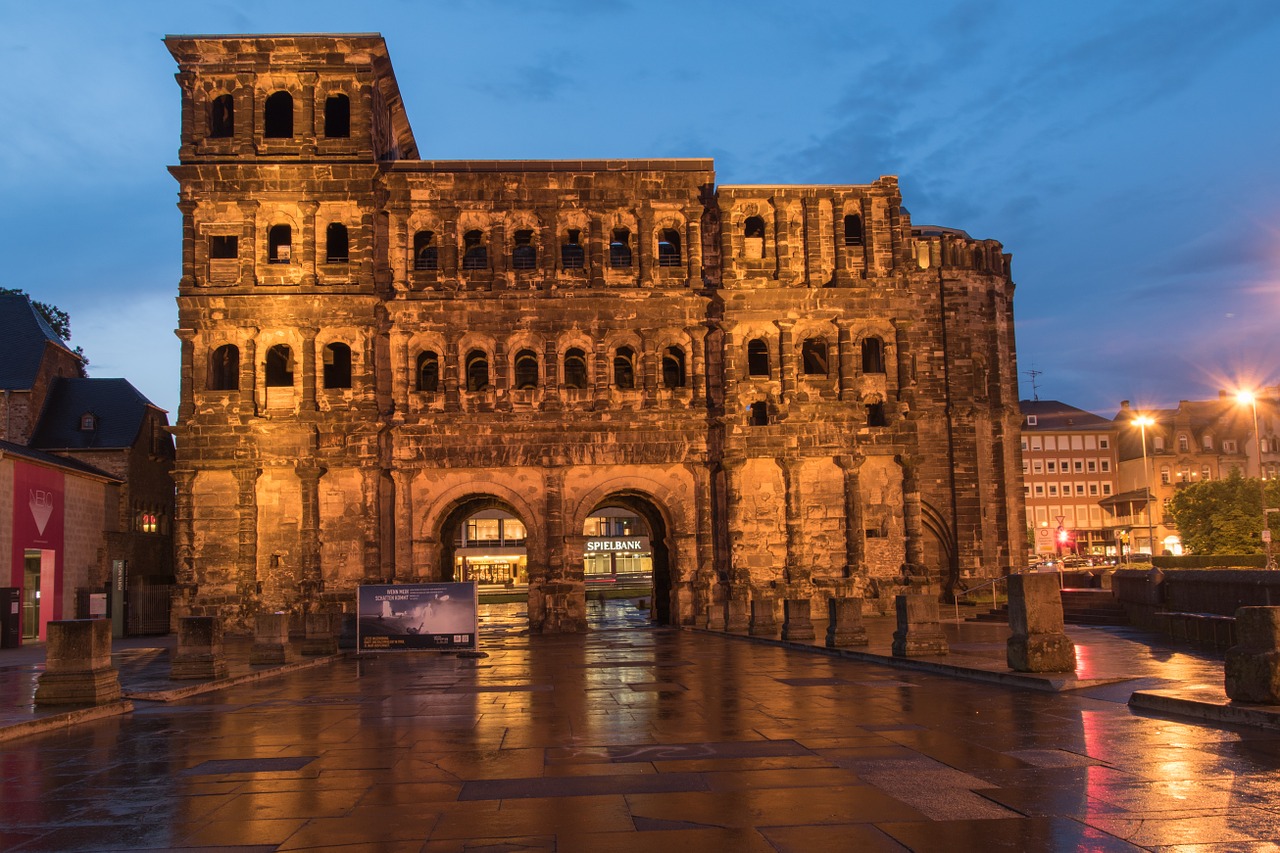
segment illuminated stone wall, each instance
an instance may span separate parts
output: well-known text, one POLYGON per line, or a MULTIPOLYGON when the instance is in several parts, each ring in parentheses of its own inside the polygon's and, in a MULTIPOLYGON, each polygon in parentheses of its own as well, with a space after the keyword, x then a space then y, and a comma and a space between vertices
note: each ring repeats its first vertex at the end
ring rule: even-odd
POLYGON ((449 580, 456 529, 470 512, 497 506, 519 517, 529 530, 530 621, 540 631, 578 630, 585 626, 582 523, 601 506, 626 505, 646 520, 653 538, 659 617, 672 623, 718 623, 730 597, 864 595, 883 602, 905 587, 940 591, 964 573, 992 576, 1011 563, 1023 540, 1009 258, 994 241, 974 241, 960 231, 913 227, 893 177, 850 186, 716 186, 711 160, 437 161, 420 159, 384 44, 375 36, 169 37, 184 101, 178 181, 183 221, 183 272, 178 301, 183 360, 178 432, 178 611, 247 619, 257 611, 348 607, 360 581, 449 580))

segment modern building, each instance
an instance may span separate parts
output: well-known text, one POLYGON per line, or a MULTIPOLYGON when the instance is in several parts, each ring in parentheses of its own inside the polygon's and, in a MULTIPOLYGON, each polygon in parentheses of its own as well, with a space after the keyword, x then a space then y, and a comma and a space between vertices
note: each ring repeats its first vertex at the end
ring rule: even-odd
POLYGON ((450 580, 488 567, 527 578, 530 625, 538 631, 583 629, 587 576, 634 566, 651 567, 657 620, 684 624, 720 622, 730 600, 860 594, 882 603, 900 589, 941 589, 965 575, 997 575, 1025 553, 1010 260, 997 242, 911 222, 894 177, 838 186, 717 185, 711 160, 442 161, 422 159, 381 36, 169 36, 183 102, 177 183, 182 223, 178 318, 182 355, 177 468, 178 610, 246 621, 256 612, 348 607, 360 583, 450 580), (601 520, 631 519, 621 534, 601 520))

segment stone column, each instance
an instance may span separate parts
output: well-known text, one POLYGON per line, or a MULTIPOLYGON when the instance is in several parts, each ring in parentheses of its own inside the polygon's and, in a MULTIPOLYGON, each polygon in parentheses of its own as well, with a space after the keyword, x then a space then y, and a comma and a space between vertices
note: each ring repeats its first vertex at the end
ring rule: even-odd
POLYGON ((172 474, 175 485, 175 505, 173 531, 175 553, 178 557, 175 567, 177 585, 182 586, 194 585, 196 581, 193 559, 194 533, 192 525, 193 515, 192 503, 195 472, 189 469, 175 469, 172 474))
POLYGON ((302 271, 301 283, 305 286, 311 287, 317 285, 317 226, 318 202, 304 201, 299 204, 300 214, 302 220, 301 249, 299 258, 291 258, 291 263, 300 263, 302 271))
POLYGON ((905 553, 908 570, 914 574, 924 572, 923 544, 925 535, 920 491, 914 464, 903 463, 901 467, 903 478, 902 488, 903 492, 904 515, 905 553))
POLYGON ((58 620, 47 623, 46 659, 45 670, 39 677, 34 697, 35 705, 91 704, 101 705, 119 701, 122 696, 117 672, 111 665, 111 621, 104 619, 92 620, 58 620))
POLYGON ((700 625, 705 619, 709 627, 718 627, 711 624, 717 583, 714 560, 713 524, 711 510, 712 492, 710 472, 704 462, 688 462, 687 466, 692 473, 696 523, 695 552, 696 567, 693 576, 696 615, 700 625))
POLYGON ((830 597, 828 601, 828 624, 825 643, 827 647, 836 648, 868 644, 868 639, 862 618, 863 599, 859 597, 830 597))
POLYGON ((322 379, 317 370, 316 345, 317 329, 312 327, 302 327, 297 330, 301 333, 303 339, 302 348, 302 377, 301 412, 314 412, 317 408, 317 388, 322 379))
POLYGON ((417 469, 398 469, 392 469, 391 474, 395 490, 395 508, 394 531, 395 538, 394 557, 394 573, 393 582, 404 582, 416 579, 414 575, 413 547, 415 526, 414 522, 413 481, 418 473, 417 469))
POLYGON ((795 324, 791 321, 774 321, 779 331, 779 375, 782 403, 787 404, 793 399, 796 382, 794 344, 792 337, 792 330, 795 324))
POLYGON ((543 410, 548 411, 560 411, 562 407, 562 400, 560 392, 560 369, 557 343, 553 338, 549 338, 545 341, 544 350, 543 410))
POLYGON ((862 458, 845 455, 835 457, 836 464, 844 471, 844 506, 845 558, 844 577, 854 577, 862 574, 864 534, 862 522, 862 498, 860 489, 859 474, 862 458))
POLYGON ((447 336, 443 355, 443 380, 446 411, 455 412, 460 409, 460 376, 458 347, 459 339, 457 334, 447 336))
POLYGON ((496 390, 495 397, 498 409, 503 411, 510 410, 511 406, 510 391, 511 379, 507 355, 506 341, 501 338, 496 338, 494 342, 494 355, 492 369, 492 377, 494 386, 496 390))
POLYGON ((297 128, 295 128, 295 136, 300 136, 304 153, 314 155, 317 149, 317 140, 318 134, 316 126, 316 82, 319 76, 314 72, 304 72, 299 75, 299 81, 302 85, 301 102, 302 117, 301 122, 301 134, 297 134, 297 128))
POLYGON ((194 345, 195 331, 191 329, 179 329, 174 332, 180 339, 180 367, 181 373, 180 380, 181 394, 177 419, 179 424, 186 424, 194 414, 194 397, 193 392, 195 379, 194 358, 194 345))
POLYGON ((692 404, 699 407, 707 405, 706 370, 706 362, 705 353, 707 329, 703 326, 692 326, 685 329, 691 340, 689 370, 689 378, 692 391, 692 404))
POLYGON ((700 210, 685 211, 687 217, 685 234, 687 257, 687 273, 690 286, 694 289, 699 289, 703 286, 702 275, 702 251, 700 222, 698 218, 700 210))
POLYGON ((1234 702, 1275 705, 1280 703, 1280 607, 1242 607, 1235 612, 1237 644, 1226 651, 1224 664, 1225 693, 1234 702))
POLYGON ((1020 672, 1074 672, 1076 668, 1075 644, 1065 635, 1063 611, 1058 578, 1056 574, 1013 574, 1008 577, 1009 607, 1009 624, 1012 635, 1007 641, 1007 661, 1010 668, 1020 672))
POLYGON ((784 613, 784 621, 782 631, 782 640, 787 641, 803 641, 815 639, 815 630, 812 622, 811 601, 807 598, 802 599, 787 599, 783 601, 784 613))
POLYGON ((243 330, 244 337, 240 363, 239 388, 240 412, 255 416, 260 412, 260 408, 257 396, 258 382, 256 347, 256 338, 260 330, 256 327, 250 327, 243 330))
POLYGON ((602 410, 608 407, 610 387, 608 365, 608 353, 606 341, 602 339, 595 342, 594 401, 597 410, 602 410))
POLYGON ((777 629, 774 598, 757 595, 750 600, 750 621, 747 632, 752 636, 759 636, 776 637, 777 629))
POLYGON ((288 638, 288 615, 281 613, 259 613, 255 619, 254 640, 250 655, 250 664, 258 665, 284 664, 287 660, 288 638))
POLYGON ((248 606, 258 596, 256 555, 257 525, 256 482, 262 471, 258 467, 238 468, 234 471, 238 486, 237 507, 238 522, 237 591, 242 600, 242 607, 248 606))
POLYGON ((748 600, 743 597, 730 597, 725 599, 725 632, 740 632, 748 630, 749 623, 748 612, 748 600))
POLYGON ((588 231, 587 263, 589 279, 592 287, 601 288, 605 286, 604 274, 608 248, 608 241, 601 216, 595 215, 590 219, 588 231))
POLYGON ((839 399, 843 401, 857 401, 856 386, 854 347, 851 331, 851 321, 840 319, 835 321, 837 326, 837 348, 839 383, 839 399))
POLYGON ((944 655, 949 652, 949 646, 940 626, 939 609, 936 597, 926 594, 900 594, 895 599, 897 629, 893 634, 892 652, 894 656, 905 657, 915 656, 944 655))
POLYGON ((238 206, 243 220, 239 244, 237 248, 240 261, 239 283, 245 285, 257 285, 257 264, 259 256, 257 222, 258 213, 261 205, 256 201, 241 201, 238 206))
POLYGON ((653 253, 656 241, 652 206, 647 201, 640 206, 636 250, 634 256, 637 267, 637 278, 642 287, 651 287, 656 261, 653 253))
POLYGON ((322 579, 320 561, 319 481, 327 469, 314 464, 299 464, 296 468, 296 474, 300 482, 301 502, 300 556, 302 585, 305 592, 318 592, 320 583, 322 579))
POLYGON ((171 662, 170 678, 176 680, 208 680, 225 678, 229 672, 223 649, 223 627, 220 619, 209 616, 186 616, 178 619, 177 646, 171 662))
POLYGON ((802 562, 801 547, 803 536, 802 499, 802 460, 793 458, 777 460, 782 470, 785 492, 786 554, 784 568, 784 578, 788 585, 807 585, 810 581, 811 569, 802 562))
POLYGON ((207 277, 203 275, 197 277, 195 273, 196 255, 195 249, 196 235, 194 216, 197 204, 192 198, 182 198, 177 205, 182 215, 182 248, 181 252, 182 274, 179 283, 181 287, 193 287, 198 279, 207 283, 207 277))

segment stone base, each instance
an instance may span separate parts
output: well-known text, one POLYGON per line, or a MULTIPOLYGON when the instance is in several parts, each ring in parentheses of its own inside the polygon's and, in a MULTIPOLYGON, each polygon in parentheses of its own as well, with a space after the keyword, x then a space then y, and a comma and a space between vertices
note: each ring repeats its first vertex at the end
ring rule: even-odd
POLYGON ((1231 701, 1254 704, 1280 704, 1280 650, 1260 651, 1253 649, 1243 649, 1238 646, 1227 650, 1224 661, 1225 691, 1231 701))
POLYGON ((120 701, 121 689, 116 669, 108 668, 89 671, 71 672, 45 672, 39 676, 34 699, 36 705, 100 705, 120 701))
POLYGON ((251 665, 270 665, 287 663, 287 646, 279 643, 263 643, 255 642, 251 650, 249 661, 251 665))
POLYGON ((746 599, 732 598, 725 603, 725 631, 730 632, 742 632, 747 630, 749 625, 748 604, 746 599))
POLYGON ((848 629, 838 629, 829 624, 826 634, 825 645, 830 648, 839 648, 853 646, 865 646, 869 644, 868 636, 864 627, 848 629))
POLYGON ((1027 636, 1013 636, 1007 640, 1007 661, 1010 668, 1019 672, 1074 672, 1076 668, 1076 659, 1074 643, 1064 634, 1034 634, 1027 636))
POLYGON ((187 656, 175 657, 171 663, 170 678, 176 680, 212 680, 228 677, 228 667, 224 657, 211 655, 191 655, 187 656))
POLYGON ((900 657, 943 655, 949 654, 949 645, 944 635, 940 632, 924 632, 913 630, 906 634, 900 631, 894 631, 892 647, 892 655, 900 657))

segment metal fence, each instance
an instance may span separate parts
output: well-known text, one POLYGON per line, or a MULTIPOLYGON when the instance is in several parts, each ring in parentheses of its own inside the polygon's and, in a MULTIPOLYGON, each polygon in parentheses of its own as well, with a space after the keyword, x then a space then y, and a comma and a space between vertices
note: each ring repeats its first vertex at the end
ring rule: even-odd
POLYGON ((170 607, 172 586, 167 584, 159 585, 136 583, 130 587, 129 593, 126 632, 130 635, 168 634, 170 630, 170 607))

